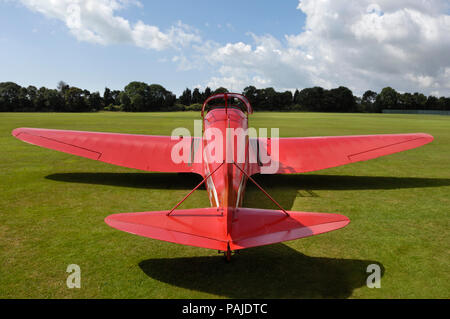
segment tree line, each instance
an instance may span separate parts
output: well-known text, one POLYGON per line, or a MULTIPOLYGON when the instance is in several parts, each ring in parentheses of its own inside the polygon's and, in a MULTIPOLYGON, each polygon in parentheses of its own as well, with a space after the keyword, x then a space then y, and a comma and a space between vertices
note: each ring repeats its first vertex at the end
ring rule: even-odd
MULTIPOLYGON (((204 100, 213 94, 228 92, 227 88, 221 87, 213 91, 208 86, 203 92, 198 88, 191 89, 186 88, 179 97, 158 84, 150 84, 135 81, 131 82, 122 90, 112 90, 106 87, 103 94, 71 86, 60 80, 55 90, 42 87, 38 89, 34 86, 23 87, 13 82, 0 82, 0 112, 93 112, 102 110, 111 111, 145 112, 152 111, 179 111, 200 110, 204 100)), ((242 94, 247 97, 255 110, 270 111, 304 111, 327 112, 380 112, 384 109, 420 110, 450 110, 450 98, 446 97, 425 96, 421 93, 400 93, 390 87, 383 88, 380 93, 369 90, 364 93, 362 97, 354 96, 351 90, 343 86, 331 89, 326 89, 319 87, 305 88, 301 90, 278 92, 272 87, 260 89, 253 86, 248 86, 243 90, 242 94)))

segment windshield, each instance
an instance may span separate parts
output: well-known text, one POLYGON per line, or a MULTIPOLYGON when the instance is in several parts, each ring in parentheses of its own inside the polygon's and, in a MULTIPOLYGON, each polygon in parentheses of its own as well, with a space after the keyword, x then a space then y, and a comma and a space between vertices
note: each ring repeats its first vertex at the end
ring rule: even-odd
POLYGON ((204 115, 204 111, 208 112, 210 110, 221 108, 226 108, 224 109, 231 108, 238 109, 248 114, 252 114, 252 109, 250 104, 247 99, 243 95, 236 93, 220 93, 214 95, 207 98, 203 105, 202 110, 202 116, 204 115))

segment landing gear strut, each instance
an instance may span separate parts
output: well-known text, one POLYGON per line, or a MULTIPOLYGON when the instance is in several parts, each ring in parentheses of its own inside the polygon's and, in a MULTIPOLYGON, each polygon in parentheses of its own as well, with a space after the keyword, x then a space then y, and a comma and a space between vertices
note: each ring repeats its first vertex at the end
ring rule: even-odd
POLYGON ((218 253, 221 254, 221 252, 224 256, 226 261, 229 262, 231 261, 231 257, 233 253, 234 254, 238 253, 238 251, 232 251, 230 248, 229 244, 227 245, 227 249, 228 250, 224 251, 219 250, 218 253))
POLYGON ((229 262, 231 261, 231 251, 229 245, 227 248, 226 254, 225 252, 226 261, 229 262))

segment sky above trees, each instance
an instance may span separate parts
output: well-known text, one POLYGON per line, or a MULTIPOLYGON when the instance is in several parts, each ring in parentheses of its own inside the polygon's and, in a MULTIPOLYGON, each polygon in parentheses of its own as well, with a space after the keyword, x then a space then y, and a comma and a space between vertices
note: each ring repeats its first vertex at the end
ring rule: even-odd
POLYGON ((40 1, 26 0, 0 0, 0 81, 13 81, 21 85, 56 87, 58 81, 63 80, 72 85, 102 92, 106 86, 115 89, 123 89, 130 81, 142 81, 161 84, 178 95, 187 87, 226 87, 230 90, 240 92, 248 85, 259 87, 273 87, 280 91, 317 86, 328 88, 346 86, 360 96, 369 89, 379 92, 384 87, 389 86, 401 92, 422 92, 428 95, 450 96, 450 3, 445 0, 349 0, 229 1, 225 2, 203 0, 191 1, 83 0, 40 1))

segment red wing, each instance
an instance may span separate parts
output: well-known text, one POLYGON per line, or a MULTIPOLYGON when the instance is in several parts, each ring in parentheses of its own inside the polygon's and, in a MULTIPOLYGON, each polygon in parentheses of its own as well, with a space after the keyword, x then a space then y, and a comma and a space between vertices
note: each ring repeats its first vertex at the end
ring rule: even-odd
MULTIPOLYGON (((169 172, 197 172, 198 164, 190 164, 182 162, 178 164, 172 161, 171 157, 172 147, 180 140, 171 140, 171 136, 157 136, 93 132, 29 128, 28 128, 17 128, 11 133, 17 138, 28 143, 63 152, 116 165, 148 171, 169 172)), ((191 138, 185 136, 185 140, 190 150, 191 138)))
MULTIPOLYGON (((279 167, 276 173, 299 173, 319 170, 371 159, 386 155, 395 153, 421 146, 430 142, 433 140, 433 136, 423 133, 407 134, 372 135, 350 136, 315 137, 295 138, 279 138, 279 167)), ((259 152, 267 152, 267 144, 269 144, 269 152, 272 161, 274 158, 271 148, 272 141, 267 142, 263 139, 259 139, 259 152)))

